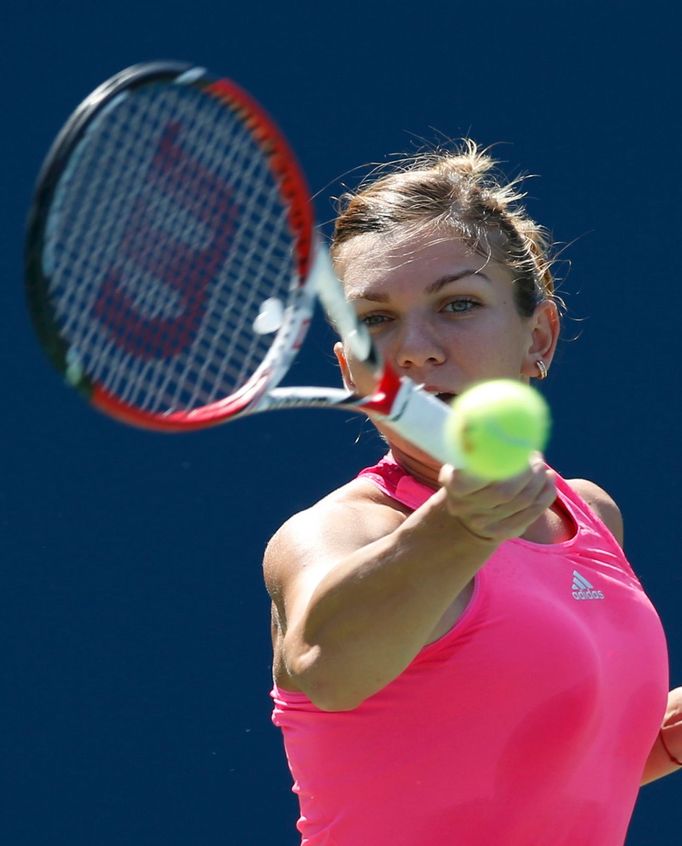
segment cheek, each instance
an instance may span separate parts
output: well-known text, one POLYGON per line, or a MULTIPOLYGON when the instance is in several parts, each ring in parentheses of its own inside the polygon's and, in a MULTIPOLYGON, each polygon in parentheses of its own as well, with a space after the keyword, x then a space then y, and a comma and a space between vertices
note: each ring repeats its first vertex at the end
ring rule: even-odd
POLYGON ((451 363, 456 365, 466 380, 507 377, 518 378, 520 374, 530 340, 526 333, 511 331, 508 323, 497 323, 491 322, 487 327, 471 325, 471 331, 459 332, 451 348, 451 363))
POLYGON ((376 381, 373 371, 367 366, 360 363, 349 356, 347 359, 350 379, 352 382, 352 386, 357 393, 364 394, 371 393, 374 389, 376 381))
MULTIPOLYGON (((485 347, 485 351, 490 355, 506 359, 512 358, 516 359, 523 355, 532 341, 532 333, 528 324, 517 314, 513 303, 509 303, 507 308, 501 309, 486 326, 479 326, 478 341, 479 348, 485 347)), ((475 344, 477 339, 472 339, 475 344)))

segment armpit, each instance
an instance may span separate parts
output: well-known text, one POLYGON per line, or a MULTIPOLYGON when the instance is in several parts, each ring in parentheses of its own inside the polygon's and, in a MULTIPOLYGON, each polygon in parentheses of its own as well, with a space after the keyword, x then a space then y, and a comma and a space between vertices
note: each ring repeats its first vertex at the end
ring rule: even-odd
POLYGON ((624 531, 622 515, 618 506, 611 496, 599 486, 589 480, 579 479, 567 480, 572 489, 585 501, 613 535, 621 546, 623 545, 624 531))

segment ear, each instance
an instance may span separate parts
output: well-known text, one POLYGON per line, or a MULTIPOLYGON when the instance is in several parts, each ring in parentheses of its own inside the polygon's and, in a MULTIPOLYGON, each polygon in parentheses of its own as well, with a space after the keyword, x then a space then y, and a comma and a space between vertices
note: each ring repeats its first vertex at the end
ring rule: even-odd
POLYGON ((333 349, 340 367, 344 385, 348 391, 354 391, 356 387, 350 373, 350 370, 342 342, 338 341, 335 344, 333 349))
POLYGON ((533 379, 538 377, 537 361, 541 359, 549 371, 549 369, 554 356, 560 333, 560 321, 557 306, 553 301, 546 300, 538 304, 534 313, 530 319, 530 343, 525 358, 521 374, 533 379))

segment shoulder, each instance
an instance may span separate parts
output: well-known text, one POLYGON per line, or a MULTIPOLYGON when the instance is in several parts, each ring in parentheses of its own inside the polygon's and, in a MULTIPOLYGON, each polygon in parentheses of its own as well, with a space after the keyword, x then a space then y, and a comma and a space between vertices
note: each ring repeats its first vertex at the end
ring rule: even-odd
POLYGON ((355 541, 360 538, 366 542, 385 532, 387 523, 397 525, 405 519, 409 511, 382 492, 371 481, 364 479, 356 479, 334 491, 309 508, 295 514, 277 531, 268 545, 268 550, 288 544, 307 546, 316 541, 334 540, 342 544, 346 540, 355 541))
POLYGON ((611 532, 622 547, 624 531, 622 514, 614 499, 602 488, 593 482, 583 479, 566 480, 571 489, 580 496, 611 532))
POLYGON ((356 479, 325 497, 313 506, 292 516, 275 534, 267 545, 264 558, 264 572, 266 587, 276 603, 287 585, 296 582, 316 581, 344 556, 390 533, 406 519, 409 511, 380 491, 376 486, 366 479, 356 479))

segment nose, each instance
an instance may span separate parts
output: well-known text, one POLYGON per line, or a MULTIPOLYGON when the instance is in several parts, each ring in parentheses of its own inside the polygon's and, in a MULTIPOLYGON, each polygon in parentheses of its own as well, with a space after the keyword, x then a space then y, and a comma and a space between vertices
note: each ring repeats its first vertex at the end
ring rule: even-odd
POLYGON ((408 371, 441 364, 446 360, 446 352, 444 344, 435 329, 426 321, 419 319, 405 321, 397 338, 394 359, 398 367, 408 371))

